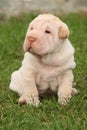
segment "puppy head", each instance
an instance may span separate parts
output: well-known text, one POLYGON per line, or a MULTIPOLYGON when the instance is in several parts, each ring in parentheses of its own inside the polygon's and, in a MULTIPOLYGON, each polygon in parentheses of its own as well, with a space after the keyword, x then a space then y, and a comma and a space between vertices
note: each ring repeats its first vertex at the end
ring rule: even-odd
POLYGON ((24 48, 24 51, 31 51, 29 52, 34 53, 42 56, 43 55, 51 53, 53 53, 55 49, 59 47, 61 43, 59 42, 62 40, 66 40, 64 39, 68 38, 69 34, 69 30, 66 24, 64 23, 58 18, 50 14, 44 14, 40 15, 33 20, 30 24, 28 29, 26 35, 23 48, 24 48))

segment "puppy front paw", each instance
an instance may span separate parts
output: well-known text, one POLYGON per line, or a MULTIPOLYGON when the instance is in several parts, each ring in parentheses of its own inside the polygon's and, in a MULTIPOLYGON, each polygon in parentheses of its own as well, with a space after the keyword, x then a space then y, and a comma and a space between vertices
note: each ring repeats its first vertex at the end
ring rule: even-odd
POLYGON ((19 99, 19 104, 21 105, 25 104, 29 104, 37 107, 39 104, 40 103, 38 95, 37 97, 28 96, 24 96, 22 95, 19 99))
POLYGON ((64 105, 68 105, 66 104, 70 101, 71 95, 71 91, 67 90, 65 91, 61 89, 60 89, 58 93, 58 100, 59 104, 64 105))

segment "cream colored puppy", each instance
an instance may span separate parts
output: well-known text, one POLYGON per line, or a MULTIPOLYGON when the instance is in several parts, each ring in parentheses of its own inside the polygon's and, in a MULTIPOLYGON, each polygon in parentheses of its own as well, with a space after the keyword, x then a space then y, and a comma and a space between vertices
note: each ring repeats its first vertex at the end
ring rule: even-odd
POLYGON ((24 43, 24 49, 25 53, 22 65, 18 71, 13 72, 10 85, 10 89, 16 92, 20 95, 19 102, 20 104, 27 103, 38 106, 39 102, 39 94, 45 93, 48 89, 52 90, 53 92, 57 93, 58 97, 58 101, 59 103, 64 105, 68 102, 71 97, 72 94, 76 94, 77 90, 72 87, 73 81, 73 76, 72 69, 74 69, 76 65, 74 59, 74 49, 68 39, 69 34, 69 30, 66 24, 64 23, 58 18, 50 14, 42 14, 35 18, 30 24, 27 31, 24 43))

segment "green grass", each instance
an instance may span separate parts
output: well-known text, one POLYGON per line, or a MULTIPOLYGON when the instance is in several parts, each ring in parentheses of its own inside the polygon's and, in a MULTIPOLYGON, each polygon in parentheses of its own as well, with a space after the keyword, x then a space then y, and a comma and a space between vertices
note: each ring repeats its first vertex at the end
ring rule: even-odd
POLYGON ((75 87, 79 90, 79 94, 71 99, 71 102, 66 106, 65 107, 58 104, 55 96, 45 98, 45 99, 41 100, 42 104, 37 108, 29 105, 18 106, 20 105, 17 103, 18 99, 18 95, 15 93, 9 90, 10 77, 12 72, 20 67, 24 52, 23 51, 22 47, 27 27, 29 23, 35 16, 36 15, 25 15, 21 16, 18 18, 12 18, 8 21, 4 21, 0 20, 0 130, 87 130, 87 16, 85 16, 77 14, 71 14, 67 16, 61 16, 61 19, 68 24, 71 33, 70 38, 71 41, 76 50, 75 55, 75 57, 77 65, 76 69, 74 71, 76 85, 75 87))

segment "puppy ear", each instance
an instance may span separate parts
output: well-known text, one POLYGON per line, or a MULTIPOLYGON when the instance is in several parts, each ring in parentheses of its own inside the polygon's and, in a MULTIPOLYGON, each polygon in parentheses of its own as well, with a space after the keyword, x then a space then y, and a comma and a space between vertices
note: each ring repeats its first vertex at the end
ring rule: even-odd
MULTIPOLYGON (((29 40, 28 41, 29 25, 26 33, 26 36, 25 36, 24 43, 23 43, 23 49, 25 53, 28 49, 29 48, 29 40)), ((29 24, 30 25, 30 24, 29 24)))
POLYGON ((29 44, 28 38, 27 35, 26 35, 23 46, 23 50, 26 52, 28 50, 29 44))
POLYGON ((69 30, 68 26, 64 23, 62 23, 59 28, 59 38, 64 39, 68 38, 69 36, 69 30))

